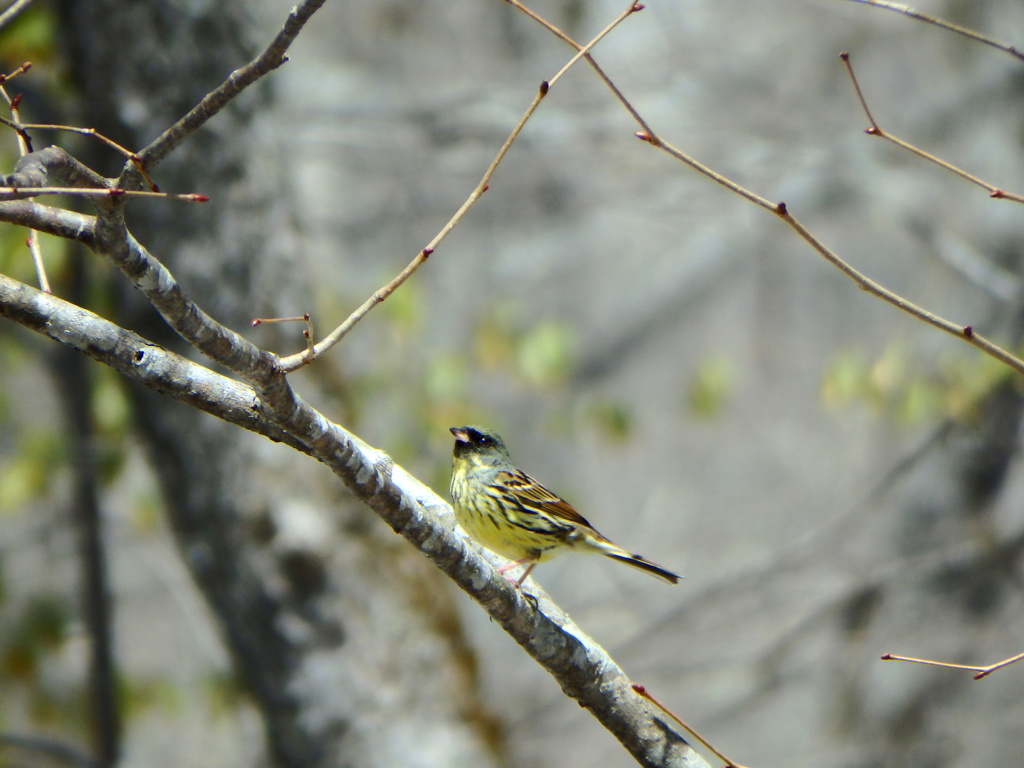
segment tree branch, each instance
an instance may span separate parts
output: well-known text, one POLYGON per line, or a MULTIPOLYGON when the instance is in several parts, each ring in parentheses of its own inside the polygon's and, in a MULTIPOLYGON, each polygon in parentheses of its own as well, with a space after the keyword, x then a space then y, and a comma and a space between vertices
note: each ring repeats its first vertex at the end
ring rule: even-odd
POLYGON ((593 64, 589 51, 620 24, 632 15, 643 9, 642 5, 630 1, 627 7, 590 41, 585 45, 576 45, 577 53, 551 78, 542 82, 533 99, 466 200, 434 237, 397 276, 373 293, 336 328, 323 339, 305 351, 282 359, 280 363, 282 369, 289 372, 308 364, 340 342, 369 312, 384 301, 424 264, 442 242, 488 189, 490 180, 527 123, 551 89, 580 58, 584 57, 593 64))
MULTIPOLYGON (((325 0, 305 0, 300 5, 292 9, 282 29, 266 49, 249 64, 233 72, 222 85, 207 95, 191 110, 150 144, 138 153, 140 163, 145 170, 151 169, 245 89, 287 61, 286 52, 301 30, 312 16, 323 4, 325 0)), ((134 166, 129 164, 125 166, 125 172, 130 172, 134 166)))
POLYGON ((143 338, 75 305, 0 274, 0 317, 5 317, 27 328, 75 349, 162 395, 177 399, 226 421, 309 454, 308 449, 260 414, 256 393, 251 387, 219 374, 143 338))
POLYGON ((111 189, 114 185, 59 147, 53 146, 24 155, 17 161, 11 174, 0 176, 0 186, 35 188, 50 186, 65 186, 75 188, 100 189, 111 189))
MULTIPOLYGON (((898 309, 975 347, 1019 373, 1024 375, 1024 360, 975 331, 972 325, 955 323, 918 306, 859 271, 830 249, 790 213, 785 202, 774 203, 717 172, 661 138, 650 126, 589 54, 587 61, 641 128, 634 135, 639 139, 662 151, 738 196, 759 207, 776 215, 825 260, 858 285, 860 289, 888 303, 898 309)), ((515 0, 507 0, 578 51, 584 50, 581 45, 515 0)), ((991 197, 1009 197, 1000 190, 991 197)))
POLYGON ((975 41, 995 48, 1024 61, 1024 54, 1013 45, 996 40, 973 30, 954 24, 943 19, 926 14, 904 4, 885 0, 846 0, 850 2, 854 2, 896 12, 913 19, 927 23, 963 36, 975 41))
POLYGON ((95 217, 48 206, 29 200, 0 202, 0 222, 21 226, 84 244, 91 248, 95 245, 94 235, 95 217))
POLYGON ((142 338, 67 302, 0 275, 0 315, 81 351, 162 394, 168 394, 230 422, 288 444, 326 464, 352 492, 472 597, 537 661, 557 680, 563 691, 585 707, 646 767, 705 766, 665 715, 632 689, 631 681, 608 654, 576 626, 544 593, 528 597, 497 573, 493 556, 480 554, 462 535, 455 532, 451 509, 436 494, 378 450, 371 447, 298 399, 290 416, 276 427, 260 416, 255 391, 153 345, 142 338))

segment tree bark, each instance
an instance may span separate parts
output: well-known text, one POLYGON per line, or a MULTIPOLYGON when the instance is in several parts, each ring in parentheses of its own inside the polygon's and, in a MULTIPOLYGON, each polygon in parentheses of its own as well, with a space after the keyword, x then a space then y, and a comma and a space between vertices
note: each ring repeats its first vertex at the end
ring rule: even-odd
MULTIPOLYGON (((486 766, 494 762, 494 730, 478 700, 471 656, 467 655, 450 595, 438 574, 404 546, 397 548, 365 509, 338 493, 336 485, 291 451, 268 451, 263 440, 240 438, 238 429, 137 386, 130 386, 136 428, 147 449, 182 556, 213 612, 236 671, 262 713, 269 753, 277 766, 416 764, 416 754, 428 754, 440 764, 486 766), (307 518, 328 536, 311 542, 300 533, 307 518), (420 599, 426 584, 433 584, 429 613, 420 599)), ((244 328, 252 317, 302 312, 310 301, 292 248, 287 171, 279 147, 261 144, 273 116, 271 89, 262 83, 231 104, 159 166, 154 175, 162 190, 201 191, 212 199, 204 206, 130 205, 127 221, 132 233, 171 268, 192 297, 228 327, 244 328)), ((251 58, 255 28, 240 4, 77 2, 59 3, 64 49, 82 95, 82 112, 64 117, 67 122, 88 125, 128 147, 140 149, 195 105, 204 94, 251 58)), ((171 349, 190 352, 122 276, 116 274, 122 324, 171 349)), ((121 158, 89 147, 86 163, 109 175, 121 158)), ((260 343, 283 341, 261 330, 260 343)))

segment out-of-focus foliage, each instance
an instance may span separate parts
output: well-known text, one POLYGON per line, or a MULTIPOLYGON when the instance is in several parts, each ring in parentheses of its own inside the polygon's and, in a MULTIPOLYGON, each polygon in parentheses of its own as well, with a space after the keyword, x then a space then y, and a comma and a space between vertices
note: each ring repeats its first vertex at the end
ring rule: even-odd
POLYGON ((45 496, 59 468, 63 467, 68 457, 60 434, 41 428, 17 435, 17 442, 0 464, 0 512, 9 513, 23 509, 32 502, 38 503, 39 496, 45 496))
POLYGON ((54 595, 40 595, 26 603, 19 615, 13 617, 3 626, 2 639, 3 645, 0 651, 0 667, 7 678, 31 685, 39 677, 41 668, 48 655, 59 649, 65 640, 71 620, 69 608, 63 599, 54 595))
POLYGON ((611 400, 602 400, 593 404, 586 413, 589 422, 597 426, 601 432, 609 439, 616 442, 627 440, 633 435, 634 419, 631 409, 625 403, 611 400))
POLYGON ((710 419, 720 415, 722 411, 727 405, 734 388, 735 375, 733 366, 728 357, 720 354, 712 354, 701 360, 692 373, 687 393, 687 401, 690 412, 699 418, 710 419))
POLYGON ((565 381, 573 365, 575 348, 575 334, 569 325, 553 317, 525 318, 525 308, 509 303, 498 303, 490 314, 481 319, 476 330, 474 350, 477 362, 483 369, 498 369, 533 388, 554 387, 565 381))
POLYGON ((29 8, 21 13, 13 23, 0 31, 0 56, 7 67, 13 63, 16 67, 24 62, 30 62, 35 66, 46 66, 53 63, 53 44, 56 24, 48 4, 42 3, 33 3, 29 8))
POLYGON ((907 426, 932 422, 949 417, 968 420, 985 394, 1009 375, 1005 366, 986 356, 965 354, 960 350, 952 350, 940 356, 938 360, 924 361, 919 353, 905 344, 895 342, 888 345, 880 356, 872 360, 857 349, 849 348, 836 354, 823 377, 821 393, 824 404, 834 408, 848 408, 859 404, 865 406, 875 413, 907 426))

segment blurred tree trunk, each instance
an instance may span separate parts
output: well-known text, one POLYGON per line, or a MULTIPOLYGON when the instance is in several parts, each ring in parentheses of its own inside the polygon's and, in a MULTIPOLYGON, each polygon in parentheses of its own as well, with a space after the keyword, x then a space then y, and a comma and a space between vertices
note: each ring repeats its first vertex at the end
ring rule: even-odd
MULTIPOLYGON (((441 577, 360 506, 346 500, 329 475, 308 467, 308 461, 194 410, 130 384, 136 426, 157 475, 180 552, 216 618, 235 669, 263 716, 268 750, 275 764, 284 766, 489 765, 495 762, 496 738, 478 701, 472 655, 466 652, 448 588, 441 577)), ((286 157, 271 141, 273 113, 269 86, 248 91, 155 170, 155 181, 165 190, 204 192, 213 200, 207 205, 131 204, 128 223, 134 235, 168 266, 191 295, 216 319, 243 331, 251 318, 312 310, 292 243, 286 157)), ((57 4, 67 65, 82 96, 80 112, 63 120, 92 127, 134 150, 152 140, 251 56, 273 30, 258 33, 243 4, 172 1, 153 3, 63 0, 57 4)), ((185 350, 146 303, 137 298, 121 275, 111 274, 119 292, 119 322, 172 349, 185 350)), ((106 176, 116 174, 123 160, 95 144, 77 154, 106 176)), ((261 330, 256 342, 293 352, 300 330, 288 327, 286 340, 261 330)))

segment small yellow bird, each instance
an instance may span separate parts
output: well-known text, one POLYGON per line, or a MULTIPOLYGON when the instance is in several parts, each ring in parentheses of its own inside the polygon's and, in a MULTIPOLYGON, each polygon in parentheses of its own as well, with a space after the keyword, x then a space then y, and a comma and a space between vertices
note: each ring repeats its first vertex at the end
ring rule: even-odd
POLYGON ((493 430, 478 426, 449 428, 455 438, 451 491, 456 519, 469 536, 485 547, 512 561, 498 569, 502 574, 520 565, 527 566, 519 580, 505 576, 519 587, 537 564, 563 551, 572 550, 598 553, 633 566, 674 584, 679 582, 679 576, 614 544, 598 532, 568 503, 514 466, 502 439, 493 430))

